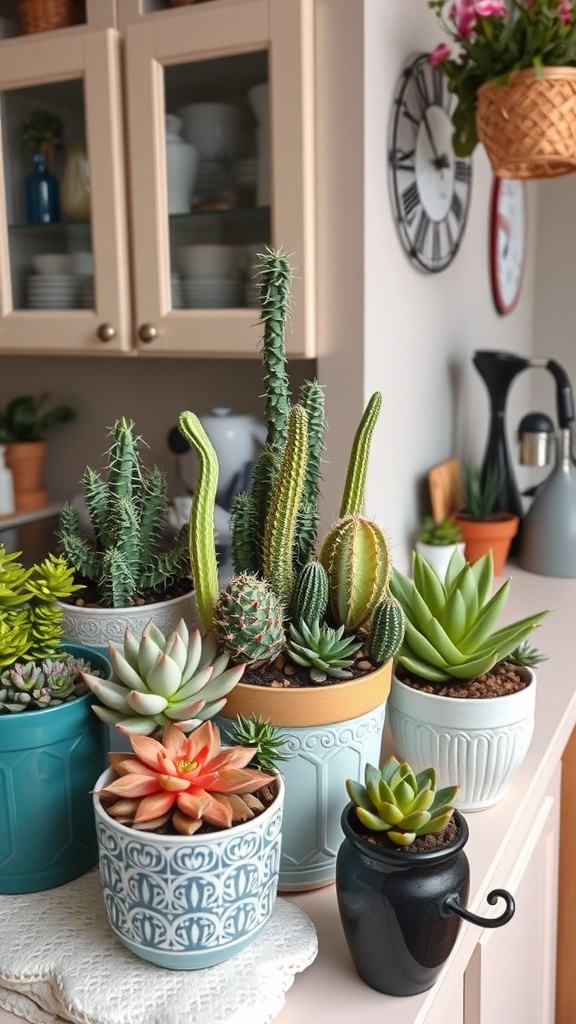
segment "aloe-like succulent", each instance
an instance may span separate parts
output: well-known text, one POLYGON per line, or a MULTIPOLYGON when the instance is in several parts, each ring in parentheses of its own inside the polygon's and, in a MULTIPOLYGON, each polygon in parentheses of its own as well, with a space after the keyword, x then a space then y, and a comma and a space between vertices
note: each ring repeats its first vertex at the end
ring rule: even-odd
POLYGON ((226 739, 234 746, 238 745, 253 748, 255 752, 249 764, 266 772, 275 773, 279 772, 278 763, 289 761, 293 754, 286 749, 287 737, 277 729, 271 720, 265 721, 261 715, 252 715, 248 717, 239 714, 226 730, 226 739))
POLYGON ((408 671, 429 681, 440 682, 450 679, 469 680, 484 674, 509 655, 531 634, 548 612, 542 611, 499 629, 494 629, 504 609, 510 588, 509 579, 492 595, 493 563, 491 550, 475 563, 469 564, 458 550, 450 560, 444 583, 440 580, 428 562, 416 551, 413 555, 413 582, 395 569, 389 589, 402 606, 406 619, 405 637, 398 654, 398 660, 408 671))
POLYGON ((507 660, 515 665, 529 667, 533 667, 548 659, 548 656, 541 652, 537 647, 533 646, 526 640, 519 644, 509 655, 507 660))
POLYGON ((361 641, 356 641, 354 636, 345 635, 344 626, 335 629, 325 624, 315 623, 309 627, 304 621, 300 621, 297 626, 292 622, 289 627, 289 637, 286 652, 295 663, 310 668, 310 679, 316 683, 325 682, 327 678, 346 679, 353 678, 349 669, 354 663, 355 657, 362 645, 361 641))
POLYGON ((93 705, 93 710, 105 723, 117 725, 123 732, 150 735, 173 720, 185 734, 193 730, 224 707, 227 695, 240 679, 244 670, 244 664, 228 668, 229 657, 219 652, 214 634, 208 634, 203 638, 197 629, 191 634, 182 618, 175 629, 166 638, 151 619, 139 640, 129 628, 125 631, 122 649, 110 645, 110 655, 117 681, 99 679, 83 672, 83 679, 104 706, 93 705))
POLYGON ((432 766, 415 775, 409 764, 400 762, 391 756, 380 770, 367 763, 365 770, 365 786, 353 780, 347 780, 346 787, 349 797, 355 805, 358 818, 367 829, 376 832, 384 832, 395 845, 407 847, 419 836, 441 832, 450 821, 454 809, 451 805, 459 790, 458 785, 437 790, 437 772, 432 766))

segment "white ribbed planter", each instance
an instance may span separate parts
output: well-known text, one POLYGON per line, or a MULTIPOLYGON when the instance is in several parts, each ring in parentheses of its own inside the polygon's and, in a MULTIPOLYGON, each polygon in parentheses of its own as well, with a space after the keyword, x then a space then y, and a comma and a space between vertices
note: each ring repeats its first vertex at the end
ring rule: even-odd
POLYGON ((503 798, 511 780, 527 753, 533 735, 536 692, 536 675, 531 669, 522 668, 531 682, 523 690, 506 696, 484 699, 472 699, 445 697, 418 691, 404 684, 394 674, 388 705, 388 717, 393 738, 402 757, 418 772, 430 766, 438 768, 440 786, 460 784, 460 791, 454 805, 464 812, 481 810, 497 803, 503 798))
POLYGON ((61 602, 57 602, 63 613, 63 638, 66 642, 84 645, 107 654, 110 643, 119 644, 123 643, 125 629, 129 627, 138 637, 151 618, 165 636, 174 629, 182 617, 190 629, 198 628, 200 624, 194 591, 176 598, 151 604, 121 608, 103 608, 79 607, 61 602))
POLYGON ((434 545, 426 543, 422 541, 416 541, 416 549, 425 559, 428 563, 435 571, 439 578, 444 581, 449 562, 454 552, 458 550, 464 555, 465 546, 463 542, 444 545, 434 545))

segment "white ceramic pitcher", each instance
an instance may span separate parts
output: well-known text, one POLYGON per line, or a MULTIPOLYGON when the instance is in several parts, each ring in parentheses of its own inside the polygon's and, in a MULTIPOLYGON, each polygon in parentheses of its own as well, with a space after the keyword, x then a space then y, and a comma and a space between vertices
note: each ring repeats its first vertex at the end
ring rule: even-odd
MULTIPOLYGON (((258 456, 260 447, 265 443, 267 430, 264 424, 251 414, 239 414, 228 408, 213 408, 211 413, 199 417, 204 428, 217 453, 219 468, 219 477, 216 501, 225 507, 230 494, 231 487, 238 474, 245 470, 247 464, 254 462, 258 456)), ((193 492, 196 483, 197 463, 195 452, 191 452, 182 456, 182 476, 183 482, 189 491, 193 492)))

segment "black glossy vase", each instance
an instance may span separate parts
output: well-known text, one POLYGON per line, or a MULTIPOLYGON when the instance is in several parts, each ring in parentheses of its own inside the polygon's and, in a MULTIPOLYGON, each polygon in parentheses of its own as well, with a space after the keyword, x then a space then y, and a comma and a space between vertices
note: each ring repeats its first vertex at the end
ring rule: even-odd
POLYGON ((340 915, 351 956, 362 980, 377 991, 391 995, 414 995, 431 987, 454 946, 463 918, 485 927, 496 927, 509 921, 514 912, 514 901, 508 893, 499 889, 488 895, 488 902, 494 904, 499 895, 506 900, 507 908, 499 918, 482 919, 465 910, 469 887, 469 864, 463 848, 469 836, 467 822, 457 810, 453 816, 460 830, 453 842, 441 849, 423 852, 410 852, 410 848, 385 849, 368 842, 357 830, 355 807, 349 802, 342 815, 341 822, 345 837, 337 855, 336 872, 336 888, 340 915))

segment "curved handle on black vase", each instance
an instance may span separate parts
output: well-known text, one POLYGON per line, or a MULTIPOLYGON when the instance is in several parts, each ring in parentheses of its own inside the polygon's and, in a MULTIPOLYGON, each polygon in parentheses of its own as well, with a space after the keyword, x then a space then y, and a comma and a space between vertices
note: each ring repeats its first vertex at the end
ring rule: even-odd
POLYGON ((513 897, 507 890, 499 889, 495 889, 488 894, 487 901, 490 905, 495 905, 500 897, 506 902, 506 908, 500 916, 496 918, 484 918, 474 914, 461 905, 456 895, 451 895, 444 900, 443 906, 443 910, 453 912, 465 920, 469 922, 484 928, 497 928, 509 922, 515 913, 515 902, 513 897))

